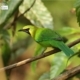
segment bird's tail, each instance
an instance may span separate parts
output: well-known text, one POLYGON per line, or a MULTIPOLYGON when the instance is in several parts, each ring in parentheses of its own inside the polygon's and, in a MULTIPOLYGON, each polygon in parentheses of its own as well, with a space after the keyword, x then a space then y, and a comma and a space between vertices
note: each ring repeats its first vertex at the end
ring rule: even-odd
POLYGON ((66 56, 70 57, 70 56, 74 55, 74 52, 67 46, 62 42, 58 44, 58 48, 63 51, 66 55, 66 56))

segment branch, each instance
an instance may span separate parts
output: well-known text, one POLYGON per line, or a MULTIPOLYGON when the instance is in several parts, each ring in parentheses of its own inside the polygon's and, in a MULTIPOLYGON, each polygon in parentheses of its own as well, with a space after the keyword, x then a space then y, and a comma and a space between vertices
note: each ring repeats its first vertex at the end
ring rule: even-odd
POLYGON ((12 29, 12 36, 14 36, 16 31, 16 21, 18 16, 18 12, 19 12, 18 10, 15 14, 14 19, 11 25, 13 26, 12 29))
POLYGON ((79 66, 72 68, 67 71, 63 73, 59 76, 56 78, 51 80, 65 80, 70 78, 74 76, 79 73, 80 73, 80 64, 79 66))
POLYGON ((34 5, 36 1, 37 0, 34 0, 32 4, 28 9, 23 12, 25 13, 20 14, 18 17, 18 18, 22 16, 31 9, 34 5))
POLYGON ((5 26, 4 29, 9 29, 11 25, 12 26, 14 23, 15 22, 19 19, 19 18, 29 11, 34 5, 36 1, 37 0, 34 0, 30 7, 26 10, 25 9, 24 13, 21 14, 16 17, 15 21, 14 20, 5 26))
MULTIPOLYGON (((26 64, 40 59, 51 55, 56 53, 60 51, 60 50, 55 48, 55 49, 50 51, 38 56, 31 58, 26 59, 17 63, 15 63, 11 65, 1 68, 0 67, 0 71, 4 70, 8 70, 9 68, 9 70, 15 68, 26 64)), ((70 47, 71 47, 79 43, 80 43, 80 39, 78 39, 74 41, 71 43, 67 45, 70 47)))

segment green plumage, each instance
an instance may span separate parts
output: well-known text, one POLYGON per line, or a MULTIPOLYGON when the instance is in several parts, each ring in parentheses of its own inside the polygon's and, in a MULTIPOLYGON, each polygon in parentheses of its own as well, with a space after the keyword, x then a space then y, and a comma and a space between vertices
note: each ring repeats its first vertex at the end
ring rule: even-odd
POLYGON ((62 37, 58 34, 52 30, 51 29, 43 28, 39 28, 32 26, 26 26, 22 29, 26 31, 24 32, 28 32, 26 30, 28 29, 29 30, 28 34, 30 31, 30 35, 34 38, 34 40, 42 46, 46 48, 47 47, 53 47, 54 49, 54 47, 58 48, 64 52, 69 58, 71 56, 75 53, 67 46, 66 46, 62 40, 62 37))
POLYGON ((62 40, 63 39, 59 36, 61 35, 59 35, 55 32, 54 31, 49 29, 41 28, 42 29, 37 29, 36 33, 34 38, 36 42, 37 42, 43 46, 48 47, 56 47, 63 51, 68 57, 69 57, 75 53, 67 46, 66 46, 62 40))

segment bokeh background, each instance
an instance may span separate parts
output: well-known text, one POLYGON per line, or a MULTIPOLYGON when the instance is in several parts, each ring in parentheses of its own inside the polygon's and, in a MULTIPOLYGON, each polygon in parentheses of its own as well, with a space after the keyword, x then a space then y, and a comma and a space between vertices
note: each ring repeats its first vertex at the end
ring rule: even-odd
MULTIPOLYGON (((43 13, 43 12, 39 10, 44 10, 44 8, 45 7, 49 10, 42 15, 38 15, 39 16, 36 18, 32 16, 37 16, 37 14, 39 13, 33 13, 35 14, 32 13, 28 15, 22 15, 18 20, 16 17, 24 11, 26 7, 24 6, 29 5, 30 7, 31 3, 30 4, 31 0, 28 0, 28 4, 25 3, 24 5, 21 4, 22 2, 20 4, 17 10, 14 5, 17 0, 7 0, 3 2, 7 5, 9 1, 13 1, 12 10, 11 11, 7 10, 0 10, 0 22, 2 21, 4 22, 0 23, 0 67, 8 66, 9 65, 20 61, 34 56, 34 53, 37 46, 37 43, 28 35, 22 32, 19 32, 17 31, 26 25, 30 25, 34 24, 36 27, 37 23, 37 20, 42 19, 38 17, 45 17, 48 24, 47 23, 48 28, 52 25, 51 27, 58 33, 62 36, 68 39, 67 43, 66 44, 70 43, 70 42, 74 41, 80 37, 80 28, 78 23, 77 20, 75 9, 74 7, 75 3, 78 0, 41 0, 41 3, 37 3, 39 4, 35 7, 38 7, 38 9, 37 12, 43 13), (50 17, 51 21, 53 18, 53 20, 50 24, 49 16, 47 19, 46 13, 47 15, 48 13, 52 15, 50 17), (43 7, 39 7, 43 3, 44 7, 43 7), (22 7, 23 8, 19 9, 21 5, 22 5, 22 7), (6 17, 7 15, 6 19, 5 21, 5 15, 6 17), (8 15, 8 11, 10 12, 8 15), (14 11, 13 8, 14 8, 15 8, 14 11), (14 22, 13 23, 13 24, 10 23, 14 22), (35 21, 35 25, 34 23, 35 21)), ((45 58, 39 60, 37 64, 37 66, 35 70, 32 70, 31 66, 32 65, 28 64, 12 69, 11 71, 7 71, 7 77, 5 72, 4 70, 4 72, 0 72, 0 79, 3 80, 7 80, 7 78, 10 80, 40 80, 38 79, 44 74, 42 73, 50 72, 50 70, 53 62, 54 65, 54 55, 52 55, 45 58)), ((71 68, 75 66, 79 65, 80 59, 79 60, 80 55, 80 51, 79 54, 79 55, 74 57, 71 59, 67 68, 71 68)), ((73 45, 72 49, 75 53, 79 51, 80 47, 80 44, 78 44, 74 46, 73 45)), ((69 80, 78 80, 80 79, 80 75, 78 75, 69 80)), ((45 52, 51 50, 52 50, 52 48, 48 48, 45 52)), ((44 24, 46 22, 43 20, 39 20, 44 24)), ((41 80, 49 80, 51 79, 39 79, 41 80)), ((1 3, 4 1, 0 0, 0 4, 1 3)), ((43 24, 37 24, 41 26, 43 24)), ((32 9, 33 12, 36 10, 32 9)), ((45 25, 42 26, 45 27, 45 25)), ((57 60, 56 62, 58 62, 57 60)))

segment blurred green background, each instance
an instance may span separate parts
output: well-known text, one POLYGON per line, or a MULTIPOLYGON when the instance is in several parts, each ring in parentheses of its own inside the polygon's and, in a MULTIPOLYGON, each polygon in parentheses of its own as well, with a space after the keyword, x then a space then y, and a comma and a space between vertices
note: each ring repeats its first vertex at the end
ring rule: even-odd
MULTIPOLYGON (((4 10, 0 10, 0 44, 0 52, 2 57, 0 61, 1 61, 0 67, 8 66, 9 65, 17 62, 34 56, 34 53, 37 46, 37 44, 31 37, 24 33, 20 32, 17 31, 26 25, 33 24, 36 26, 39 25, 41 26, 42 25, 41 23, 39 24, 38 25, 37 20, 41 19, 40 17, 43 17, 46 18, 46 22, 49 24, 47 25, 52 25, 53 23, 53 29, 58 33, 64 37, 66 37, 68 39, 67 43, 69 43, 79 38, 80 36, 80 28, 77 22, 76 12, 74 10, 74 5, 76 1, 77 0, 42 0, 42 3, 38 3, 38 5, 40 5, 35 7, 38 7, 38 11, 37 10, 36 8, 32 9, 33 12, 36 11, 38 12, 34 14, 32 13, 28 15, 23 15, 18 19, 17 20, 16 15, 19 16, 17 15, 21 13, 25 10, 26 6, 27 5, 31 6, 31 0, 30 1, 26 0, 24 1, 28 1, 28 4, 25 3, 23 6, 21 3, 23 2, 20 2, 16 0, 6 0, 6 2, 7 5, 9 1, 12 1, 14 3, 9 3, 11 7, 10 11, 4 10), (44 8, 45 7, 49 10, 43 14, 42 13, 44 13, 39 10, 44 10, 44 8), (50 16, 51 13, 50 20, 49 17, 47 19, 47 15, 45 15, 49 13, 50 16), (52 23, 48 22, 52 19, 53 17, 53 19, 52 23), (20 3, 22 5, 21 9, 18 8, 20 7, 20 3), (43 3, 44 7, 40 7, 42 4, 43 3), (37 18, 33 17, 35 16, 38 16, 37 18), (39 16, 39 11, 41 15, 39 16), (10 23, 15 22, 12 24, 10 23), (15 1, 17 2, 14 2, 15 1), (19 6, 16 6, 17 5, 19 6), (1 22, 2 21, 4 22, 1 22)), ((52 55, 50 56, 40 60, 39 61, 38 63, 35 71, 32 70, 30 64, 27 64, 16 68, 12 70, 11 70, 10 74, 7 70, 9 80, 39 80, 39 79, 42 74, 46 72, 49 72, 52 65, 54 55, 52 55)), ((79 65, 80 61, 79 57, 77 55, 70 60, 69 65, 67 68, 71 68, 75 66, 79 65)), ((72 47, 72 48, 75 53, 78 52, 80 48, 80 44, 78 44, 72 47)), ((3 75, 0 71, 1 76, 0 77, 1 80, 7 80, 7 79, 4 72, 3 71, 3 75)), ((68 80, 78 80, 80 79, 80 75, 78 75, 70 79, 68 80)), ((44 20, 39 20, 44 24, 45 22, 44 20)), ((46 51, 52 50, 52 48, 48 48, 46 51)), ((41 80, 51 80, 49 79, 40 79, 41 80)), ((79 56, 80 56, 80 52, 79 52, 79 56)), ((49 28, 51 26, 47 27, 49 28)), ((44 25, 42 26, 45 27, 44 25)), ((0 2, 2 2, 1 0, 0 2)))

